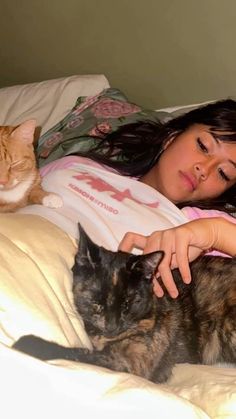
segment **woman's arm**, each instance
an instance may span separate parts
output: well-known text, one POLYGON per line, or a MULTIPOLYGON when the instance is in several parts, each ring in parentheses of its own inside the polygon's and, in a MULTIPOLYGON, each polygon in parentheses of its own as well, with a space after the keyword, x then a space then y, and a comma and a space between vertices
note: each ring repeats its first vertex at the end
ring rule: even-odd
MULTIPOLYGON (((189 266, 189 261, 193 260, 203 252, 213 248, 233 256, 236 254, 236 229, 236 225, 225 219, 220 218, 209 218, 194 220, 180 226, 166 230, 153 232, 150 236, 144 236, 134 233, 127 233, 120 244, 119 250, 130 251, 135 247, 141 249, 146 253, 149 253, 158 250, 164 250, 165 256, 158 269, 156 278, 160 275, 170 295, 175 298, 179 295, 171 273, 171 269, 178 267, 185 283, 190 283, 191 277, 189 266)), ((163 291, 158 281, 154 278, 154 291, 158 297, 163 296, 163 291)))

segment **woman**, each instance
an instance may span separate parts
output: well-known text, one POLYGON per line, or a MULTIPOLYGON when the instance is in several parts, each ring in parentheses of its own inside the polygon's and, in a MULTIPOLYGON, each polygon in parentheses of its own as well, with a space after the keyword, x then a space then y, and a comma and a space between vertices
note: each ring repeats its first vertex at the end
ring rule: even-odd
MULTIPOLYGON (((189 207, 196 206, 203 209, 213 208, 223 210, 229 213, 235 213, 236 191, 236 102, 232 100, 222 100, 193 110, 158 127, 150 123, 142 123, 126 126, 106 137, 104 143, 108 148, 108 158, 101 158, 104 163, 111 165, 126 174, 138 176, 139 180, 156 189, 172 202, 181 208, 185 205, 189 207), (121 149, 124 163, 110 160, 111 156, 119 155, 121 149)), ((126 235, 119 246, 121 250, 130 251, 135 247, 141 248, 146 252, 163 249, 167 254, 159 268, 159 273, 169 293, 174 297, 178 296, 178 291, 174 283, 169 267, 172 259, 172 267, 178 265, 181 271, 183 279, 187 284, 190 280, 190 273, 187 262, 187 253, 181 260, 180 255, 184 245, 179 238, 185 231, 185 226, 179 230, 168 230, 162 234, 155 232, 148 237, 132 233, 126 235), (178 252, 171 256, 170 247, 173 238, 178 237, 178 252)), ((205 214, 186 208, 182 210, 187 214, 189 219, 204 216, 205 214)), ((163 296, 163 291, 156 280, 154 291, 159 296, 163 296)), ((211 212, 206 215, 215 217, 223 214, 211 212)))
MULTIPOLYGON (((64 200, 64 208, 56 210, 35 207, 21 210, 21 212, 37 213, 47 218, 76 238, 78 220, 94 241, 115 251, 126 231, 132 231, 142 236, 150 235, 151 239, 154 231, 167 229, 188 222, 192 217, 189 207, 210 208, 219 209, 229 213, 236 211, 236 102, 232 100, 223 100, 195 109, 164 124, 147 122, 127 125, 99 140, 96 148, 82 155, 87 159, 76 156, 69 156, 52 163, 42 169, 44 190, 59 192, 64 200)), ((169 273, 165 284, 170 294, 175 298, 178 292, 169 273)), ((130 244, 123 240, 121 247, 124 250, 130 250, 130 244)), ((214 216, 226 215, 218 212, 214 216)), ((137 246, 145 249, 145 244, 137 246)), ((184 278, 187 282, 190 278, 184 278)))

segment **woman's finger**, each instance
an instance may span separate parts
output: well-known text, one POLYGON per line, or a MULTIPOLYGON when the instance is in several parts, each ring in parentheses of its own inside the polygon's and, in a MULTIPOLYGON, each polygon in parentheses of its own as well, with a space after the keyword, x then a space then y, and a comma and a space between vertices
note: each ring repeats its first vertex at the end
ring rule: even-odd
POLYGON ((163 236, 159 246, 166 252, 163 259, 158 267, 158 273, 160 274, 162 282, 163 282, 167 291, 172 298, 176 298, 177 297, 179 293, 172 275, 171 269, 172 259, 172 250, 169 244, 167 234, 165 237, 163 236))
POLYGON ((161 238, 161 234, 160 234, 156 232, 150 235, 151 236, 146 237, 146 243, 144 248, 143 249, 143 254, 146 254, 151 253, 155 251, 161 250, 160 244, 161 238))
MULTIPOLYGON (((169 266, 172 269, 177 267, 179 270, 183 280, 186 284, 191 282, 191 275, 189 265, 189 256, 188 252, 189 248, 189 241, 185 234, 182 232, 178 234, 178 230, 174 229, 170 229, 163 233, 162 238, 161 244, 161 248, 165 251, 167 257, 166 260, 170 261, 169 266)), ((173 276, 169 269, 163 264, 164 268, 161 265, 161 269, 166 269, 162 272, 163 281, 167 283, 167 285, 172 283, 171 276, 173 280, 173 276)))
POLYGON ((172 298, 176 298, 179 294, 178 290, 172 275, 169 265, 163 265, 163 262, 162 262, 158 269, 159 271, 160 276, 163 283, 164 284, 167 291, 172 298))
POLYGON ((188 230, 184 229, 184 233, 181 234, 180 230, 176 232, 176 262, 181 275, 182 279, 184 283, 189 284, 191 281, 191 272, 189 263, 197 257, 202 253, 202 249, 190 245, 191 236, 188 230))
POLYGON ((175 252, 176 259, 176 263, 180 272, 182 279, 184 283, 189 284, 191 281, 191 273, 189 263, 189 244, 187 240, 183 237, 178 240, 178 237, 176 237, 178 245, 176 247, 176 254, 175 252))
POLYGON ((147 241, 147 237, 143 235, 129 232, 125 234, 119 245, 118 250, 126 252, 130 252, 134 249, 132 248, 144 249, 146 245, 147 241))
POLYGON ((153 290, 156 296, 160 298, 163 297, 164 293, 164 292, 156 278, 154 278, 153 281, 153 290))

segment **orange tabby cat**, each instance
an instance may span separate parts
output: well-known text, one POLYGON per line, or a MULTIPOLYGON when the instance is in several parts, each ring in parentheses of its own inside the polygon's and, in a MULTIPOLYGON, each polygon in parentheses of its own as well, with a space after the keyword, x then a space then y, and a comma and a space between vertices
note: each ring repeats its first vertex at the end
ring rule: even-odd
POLYGON ((41 177, 36 165, 36 161, 33 144, 36 125, 36 121, 32 119, 24 122, 17 127, 9 126, 1 126, 0 129, 0 212, 10 212, 22 207, 30 203, 35 204, 42 204, 48 207, 55 208, 61 207, 63 203, 62 199, 56 194, 44 191, 41 185, 41 177))

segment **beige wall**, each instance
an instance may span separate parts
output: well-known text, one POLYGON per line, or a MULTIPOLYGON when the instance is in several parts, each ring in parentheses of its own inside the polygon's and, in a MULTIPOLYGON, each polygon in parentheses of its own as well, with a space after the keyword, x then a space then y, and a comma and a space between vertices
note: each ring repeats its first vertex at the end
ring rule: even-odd
POLYGON ((75 74, 102 73, 107 76, 112 86, 121 88, 131 100, 152 108, 190 103, 236 95, 236 0, 1 0, 0 27, 0 86, 29 82, 75 74))

